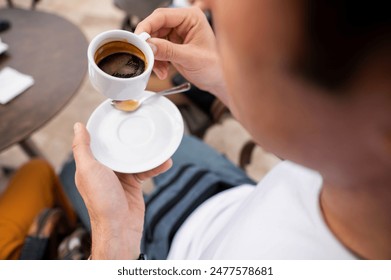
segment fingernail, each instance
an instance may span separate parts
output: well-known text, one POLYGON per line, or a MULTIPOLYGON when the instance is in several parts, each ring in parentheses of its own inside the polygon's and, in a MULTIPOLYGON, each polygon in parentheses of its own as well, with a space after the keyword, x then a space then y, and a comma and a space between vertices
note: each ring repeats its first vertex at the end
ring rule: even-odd
POLYGON ((74 133, 76 134, 80 131, 81 127, 81 124, 79 123, 75 123, 73 129, 74 127, 74 133))
POLYGON ((156 45, 153 44, 148 42, 148 43, 152 50, 154 54, 155 55, 157 51, 157 49, 156 45))

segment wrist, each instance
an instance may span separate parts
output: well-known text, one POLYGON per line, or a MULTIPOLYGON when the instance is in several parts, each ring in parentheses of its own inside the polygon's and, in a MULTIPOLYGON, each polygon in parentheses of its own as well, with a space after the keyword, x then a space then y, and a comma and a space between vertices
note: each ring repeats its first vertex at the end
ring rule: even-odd
POLYGON ((227 92, 225 84, 220 84, 222 85, 217 85, 210 89, 211 90, 206 90, 211 93, 215 96, 228 107, 229 107, 228 97, 227 96, 227 92))
POLYGON ((130 223, 123 221, 125 222, 119 224, 109 223, 103 223, 91 222, 92 240, 91 259, 130 259, 137 260, 140 254, 140 247, 142 235, 142 231, 135 230, 129 227, 130 223))
POLYGON ((206 91, 211 93, 219 99, 228 107, 229 107, 228 101, 227 86, 225 80, 224 74, 220 65, 221 65, 220 57, 216 54, 213 60, 213 65, 216 65, 216 67, 211 80, 210 79, 211 83, 206 83, 205 85, 206 89, 203 90, 207 90, 206 91))

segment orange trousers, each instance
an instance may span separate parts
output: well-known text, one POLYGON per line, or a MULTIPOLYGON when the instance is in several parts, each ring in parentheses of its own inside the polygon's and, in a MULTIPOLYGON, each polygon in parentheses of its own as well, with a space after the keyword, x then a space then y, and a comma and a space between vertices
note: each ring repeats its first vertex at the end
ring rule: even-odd
POLYGON ((18 259, 25 239, 32 223, 36 216, 45 208, 60 207, 64 210, 70 222, 75 224, 76 220, 76 216, 68 200, 63 191, 58 178, 50 164, 43 160, 35 159, 22 166, 12 177, 5 191, 0 197, 0 259, 18 259))

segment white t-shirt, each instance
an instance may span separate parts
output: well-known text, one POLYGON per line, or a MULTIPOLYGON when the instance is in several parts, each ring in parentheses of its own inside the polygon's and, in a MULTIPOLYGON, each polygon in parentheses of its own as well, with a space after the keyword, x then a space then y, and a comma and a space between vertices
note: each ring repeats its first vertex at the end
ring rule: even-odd
POLYGON ((281 163, 268 173, 256 187, 247 185, 240 186, 223 192, 207 200, 194 211, 180 228, 174 239, 167 259, 313 259, 357 259, 354 255, 339 242, 326 225, 321 212, 319 202, 319 196, 322 184, 322 178, 318 173, 291 162, 286 161, 281 163))

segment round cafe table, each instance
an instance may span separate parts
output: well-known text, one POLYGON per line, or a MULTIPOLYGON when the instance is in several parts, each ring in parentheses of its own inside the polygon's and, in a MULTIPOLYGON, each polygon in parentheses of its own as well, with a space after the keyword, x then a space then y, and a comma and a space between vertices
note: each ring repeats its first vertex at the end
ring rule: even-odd
POLYGON ((7 66, 11 67, 22 73, 32 76, 35 82, 33 86, 15 98, 4 105, 0 104, 0 152, 14 144, 19 144, 30 157, 43 156, 29 137, 35 131, 41 127, 56 115, 70 100, 77 91, 85 75, 87 67, 86 53, 88 45, 87 40, 79 28, 67 20, 57 15, 39 11, 13 8, 0 9, 0 18, 7 20, 12 24, 10 29, 0 33, 1 40, 9 46, 8 52, 0 55, 0 70, 7 66))

